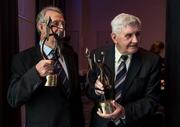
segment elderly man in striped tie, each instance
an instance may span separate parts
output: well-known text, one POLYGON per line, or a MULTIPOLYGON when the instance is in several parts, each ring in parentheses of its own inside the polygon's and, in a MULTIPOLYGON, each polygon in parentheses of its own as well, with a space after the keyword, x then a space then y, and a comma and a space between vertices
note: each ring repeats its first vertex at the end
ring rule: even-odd
MULTIPOLYGON (((105 113, 100 110, 98 104, 102 101, 102 97, 105 93, 105 89, 103 83, 99 79, 99 73, 96 68, 91 75, 94 79, 93 85, 89 84, 87 91, 87 96, 95 102, 95 105, 92 111, 91 127, 147 127, 151 123, 150 119, 154 114, 159 103, 160 73, 160 58, 156 55, 138 46, 141 40, 141 33, 142 27, 141 22, 139 18, 133 15, 122 13, 114 18, 111 23, 112 32, 111 33, 112 42, 110 45, 95 49, 91 54, 93 60, 93 55, 98 56, 99 52, 104 52, 104 64, 111 72, 108 78, 113 79, 113 83, 109 84, 111 85, 112 99, 111 103, 114 109, 113 113, 105 113)), ((97 65, 93 64, 94 68, 97 65)))

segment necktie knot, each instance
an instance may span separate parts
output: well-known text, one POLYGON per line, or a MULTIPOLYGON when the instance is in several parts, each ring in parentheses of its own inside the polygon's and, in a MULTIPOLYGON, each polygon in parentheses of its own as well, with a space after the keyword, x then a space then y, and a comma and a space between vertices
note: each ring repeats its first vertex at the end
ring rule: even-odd
POLYGON ((57 50, 52 49, 50 53, 52 56, 52 60, 58 60, 59 56, 57 50))
POLYGON ((121 60, 126 61, 128 59, 128 55, 122 55, 120 59, 123 59, 121 60))

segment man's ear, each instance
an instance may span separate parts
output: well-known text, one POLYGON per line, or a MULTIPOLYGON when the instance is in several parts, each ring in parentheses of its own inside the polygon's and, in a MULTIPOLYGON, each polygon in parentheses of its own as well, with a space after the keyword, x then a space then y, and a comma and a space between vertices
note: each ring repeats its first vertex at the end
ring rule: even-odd
POLYGON ((37 26, 39 31, 42 31, 43 30, 43 26, 40 22, 37 26))
POLYGON ((43 23, 39 23, 37 26, 38 30, 37 28, 39 34, 41 35, 45 34, 46 29, 44 24, 43 23))
POLYGON ((116 37, 117 37, 115 33, 111 33, 111 37, 114 43, 116 44, 116 37))

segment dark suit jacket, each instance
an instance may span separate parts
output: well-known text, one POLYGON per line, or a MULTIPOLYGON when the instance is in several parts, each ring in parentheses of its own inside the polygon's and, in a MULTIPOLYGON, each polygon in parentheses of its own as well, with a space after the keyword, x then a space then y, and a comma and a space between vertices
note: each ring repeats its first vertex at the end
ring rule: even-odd
MULTIPOLYGON (((129 69, 125 80, 125 84, 122 95, 122 101, 117 103, 119 103, 125 107, 125 111, 126 117, 125 121, 127 127, 147 127, 149 118, 152 116, 156 109, 159 101, 160 75, 160 61, 159 57, 151 53, 140 48, 137 52, 133 54, 129 69)), ((95 106, 92 111, 91 127, 107 127, 110 121, 109 119, 105 119, 101 118, 96 114, 98 102, 101 98, 101 96, 97 96, 94 91, 94 87, 93 83, 91 84, 90 84, 87 90, 87 96, 91 99, 95 101, 95 106)), ((111 78, 109 79, 113 81, 114 77, 114 70, 115 64, 114 66, 115 54, 114 45, 111 45, 106 47, 100 48, 92 52, 93 55, 95 53, 98 57, 99 52, 104 51, 105 53, 105 66, 109 68, 111 74, 111 78)), ((112 98, 114 98, 114 83, 112 83, 112 98)), ((96 78, 98 74, 95 74, 91 73, 92 77, 95 75, 96 78)), ((98 71, 93 71, 96 72, 98 71)))
POLYGON ((39 48, 41 47, 37 46, 38 47, 33 47, 24 51, 20 53, 15 56, 12 62, 12 73, 11 82, 8 91, 8 101, 10 105, 14 107, 19 106, 25 104, 26 108, 26 127, 83 127, 84 121, 82 109, 82 104, 81 100, 79 83, 78 74, 78 67, 77 56, 73 50, 65 46, 63 48, 62 53, 65 59, 71 84, 70 83, 71 88, 71 92, 70 97, 67 97, 62 89, 62 84, 58 83, 57 87, 44 87, 45 82, 45 78, 40 78, 34 66, 42 59, 39 48))

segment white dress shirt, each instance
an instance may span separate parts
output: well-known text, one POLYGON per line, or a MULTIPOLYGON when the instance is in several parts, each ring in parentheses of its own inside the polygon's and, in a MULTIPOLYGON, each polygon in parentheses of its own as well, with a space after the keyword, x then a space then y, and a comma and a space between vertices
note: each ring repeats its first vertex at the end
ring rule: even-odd
MULTIPOLYGON (((121 59, 120 59, 122 55, 127 55, 125 54, 121 54, 118 50, 116 46, 115 47, 115 62, 114 60, 115 64, 115 76, 116 78, 117 70, 119 66, 122 61, 121 59)), ((126 68, 128 72, 129 66, 131 61, 132 55, 128 55, 128 57, 126 61, 125 60, 126 66, 126 68)))

